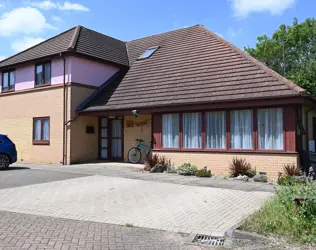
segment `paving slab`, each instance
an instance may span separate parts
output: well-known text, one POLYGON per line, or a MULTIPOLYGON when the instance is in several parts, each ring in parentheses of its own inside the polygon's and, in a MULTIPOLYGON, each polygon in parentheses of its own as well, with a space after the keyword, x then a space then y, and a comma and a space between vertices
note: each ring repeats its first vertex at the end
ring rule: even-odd
POLYGON ((60 218, 116 224, 118 225, 131 224, 135 226, 176 232, 191 233, 200 233, 210 235, 223 235, 226 230, 238 223, 245 217, 259 208, 263 201, 273 194, 266 192, 246 192, 238 190, 191 186, 174 184, 95 175, 86 177, 65 180, 0 190, 0 210, 32 214, 42 216, 51 216, 60 218))

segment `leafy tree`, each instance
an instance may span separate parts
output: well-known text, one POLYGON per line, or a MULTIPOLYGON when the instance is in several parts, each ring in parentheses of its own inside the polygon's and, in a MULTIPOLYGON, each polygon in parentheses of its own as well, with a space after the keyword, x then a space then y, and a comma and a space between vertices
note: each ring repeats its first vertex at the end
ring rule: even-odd
POLYGON ((300 24, 296 18, 295 18, 292 26, 281 25, 273 34, 271 38, 265 35, 257 37, 257 45, 253 48, 248 47, 244 50, 265 64, 272 69, 305 89, 312 94, 316 96, 316 19, 310 17, 300 24))

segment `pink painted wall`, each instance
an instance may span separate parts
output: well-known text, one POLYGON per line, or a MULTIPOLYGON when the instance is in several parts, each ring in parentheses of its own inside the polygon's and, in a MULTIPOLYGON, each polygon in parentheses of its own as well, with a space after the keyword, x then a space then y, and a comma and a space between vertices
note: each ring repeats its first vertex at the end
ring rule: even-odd
POLYGON ((71 82, 85 84, 98 87, 101 85, 118 71, 119 69, 118 67, 108 64, 101 63, 93 61, 72 56, 66 59, 70 61, 71 67, 71 82))
MULTIPOLYGON (((78 58, 73 56, 68 56, 70 57, 66 57, 66 82, 72 82, 84 84, 97 87, 101 85, 119 70, 119 68, 108 64, 95 62, 90 60, 78 58)), ((16 77, 15 90, 22 90, 34 88, 35 82, 35 65, 28 65, 16 68, 16 77)), ((63 66, 63 59, 54 59, 51 63, 51 85, 62 84, 63 82, 63 75, 64 71, 63 66)), ((2 77, 0 79, 0 94, 1 92, 1 85, 2 77)))

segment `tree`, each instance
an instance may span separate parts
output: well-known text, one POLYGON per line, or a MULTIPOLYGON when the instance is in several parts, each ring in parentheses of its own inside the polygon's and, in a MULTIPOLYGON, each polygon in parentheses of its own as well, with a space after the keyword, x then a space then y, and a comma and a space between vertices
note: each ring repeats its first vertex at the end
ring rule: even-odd
POLYGON ((296 18, 295 18, 292 26, 281 25, 273 34, 271 38, 265 35, 257 37, 257 45, 253 48, 248 47, 244 49, 249 54, 265 64, 272 69, 298 85, 305 89, 313 95, 316 95, 316 19, 310 17, 300 24, 296 18))

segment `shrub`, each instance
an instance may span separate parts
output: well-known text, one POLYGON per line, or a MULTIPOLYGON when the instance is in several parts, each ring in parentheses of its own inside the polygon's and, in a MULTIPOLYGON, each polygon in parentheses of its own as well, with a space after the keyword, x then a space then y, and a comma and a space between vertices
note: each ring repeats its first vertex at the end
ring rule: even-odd
POLYGON ((297 165, 293 164, 285 164, 283 167, 285 175, 288 176, 300 176, 302 175, 302 171, 301 170, 297 165))
POLYGON ((145 163, 145 165, 144 170, 149 171, 158 163, 159 163, 159 155, 155 154, 152 154, 152 153, 148 155, 147 156, 144 163, 145 163))
POLYGON ((190 163, 186 163, 182 164, 180 167, 179 166, 177 170, 178 174, 183 175, 195 175, 195 174, 197 170, 196 166, 190 163))
POLYGON ((273 198, 265 202, 264 206, 258 211, 251 215, 241 227, 243 229, 256 232, 262 234, 267 235, 272 233, 280 236, 287 237, 288 240, 303 243, 316 243, 316 183, 308 181, 303 185, 295 184, 291 186, 287 186, 281 187, 273 198), (304 197, 299 208, 297 208, 292 198, 296 196, 300 196, 304 197))
POLYGON ((294 176, 288 175, 283 177, 282 177, 278 179, 277 183, 282 186, 291 186, 295 185, 304 184, 306 183, 306 178, 304 177, 300 177, 298 178, 294 176))
POLYGON ((152 153, 148 155, 145 160, 145 165, 144 170, 149 171, 155 166, 158 164, 165 166, 166 166, 166 168, 171 165, 171 160, 167 158, 164 156, 160 156, 157 154, 152 154, 152 153))
POLYGON ((232 177, 236 177, 240 175, 245 175, 249 177, 251 177, 255 176, 256 172, 256 170, 252 169, 251 164, 248 162, 243 158, 238 159, 237 157, 234 157, 231 163, 230 162, 229 170, 232 177))
POLYGON ((173 174, 177 173, 177 169, 175 167, 173 163, 172 165, 170 164, 167 168, 167 173, 172 173, 173 174))
POLYGON ((196 172, 196 176, 199 177, 211 177, 212 175, 210 170, 207 170, 207 167, 204 167, 204 169, 198 170, 196 172))

